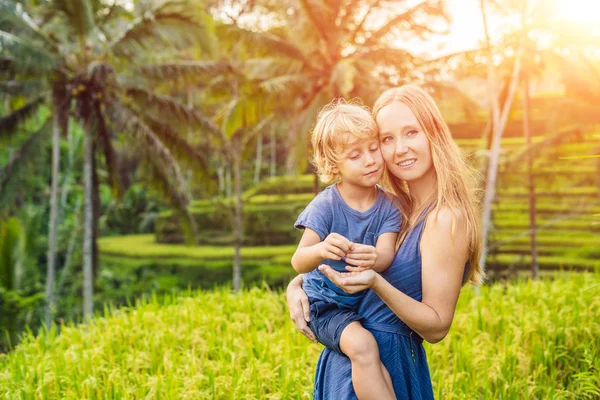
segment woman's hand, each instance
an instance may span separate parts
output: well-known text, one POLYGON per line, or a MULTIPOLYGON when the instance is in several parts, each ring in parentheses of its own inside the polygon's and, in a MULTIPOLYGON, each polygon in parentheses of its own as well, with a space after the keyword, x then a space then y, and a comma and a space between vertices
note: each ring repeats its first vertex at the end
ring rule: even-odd
POLYGON ((310 340, 314 342, 318 342, 312 330, 308 327, 307 322, 310 321, 309 303, 308 298, 301 285, 302 277, 298 276, 291 281, 286 291, 287 301, 290 312, 290 317, 300 332, 310 340))
POLYGON ((319 270, 325 274, 331 281, 347 293, 356 293, 356 292, 371 288, 376 284, 379 274, 372 269, 368 269, 360 271, 342 273, 337 271, 326 265, 323 264, 319 266, 319 270))

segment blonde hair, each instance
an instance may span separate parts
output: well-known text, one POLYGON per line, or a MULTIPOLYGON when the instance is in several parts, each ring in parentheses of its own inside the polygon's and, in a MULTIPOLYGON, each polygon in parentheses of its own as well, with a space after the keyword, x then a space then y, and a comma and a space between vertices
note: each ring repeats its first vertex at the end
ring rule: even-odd
POLYGON ((354 102, 349 103, 342 99, 337 99, 323 107, 319 113, 316 125, 311 136, 311 143, 313 150, 312 162, 322 182, 330 183, 340 178, 335 166, 341 162, 341 156, 349 143, 348 136, 353 137, 357 140, 372 138, 377 139, 378 133, 377 126, 373 117, 367 108, 354 102))
MULTIPOLYGON (((407 106, 414 114, 429 142, 431 151, 434 169, 437 177, 437 186, 428 203, 428 210, 447 208, 453 213, 452 231, 455 231, 455 214, 458 210, 466 217, 469 246, 469 270, 467 276, 467 280, 478 285, 483 279, 483 272, 480 265, 480 257, 482 249, 482 231, 480 220, 478 193, 479 173, 467 163, 460 149, 453 140, 449 129, 432 97, 419 87, 408 85, 386 90, 377 100, 373 108, 373 115, 375 119, 382 108, 394 102, 400 102, 407 106)), ((384 173, 383 182, 386 187, 394 192, 399 198, 399 207, 403 217, 399 240, 403 240, 410 228, 409 217, 414 211, 412 200, 410 196, 407 183, 394 176, 387 169, 384 173)))

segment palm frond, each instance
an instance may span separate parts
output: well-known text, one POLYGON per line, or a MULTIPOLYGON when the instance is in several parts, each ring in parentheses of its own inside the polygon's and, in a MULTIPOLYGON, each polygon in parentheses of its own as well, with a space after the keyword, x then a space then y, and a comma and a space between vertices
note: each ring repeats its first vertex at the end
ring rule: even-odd
POLYGON ((8 32, 0 31, 0 45, 3 55, 9 55, 10 62, 14 69, 28 71, 51 72, 57 67, 59 60, 56 55, 8 32))
POLYGON ((383 37, 402 24, 411 24, 411 30, 418 34, 422 34, 426 32, 436 32, 429 27, 426 23, 417 23, 415 17, 418 13, 423 12, 430 14, 437 14, 444 17, 443 12, 438 1, 425 0, 396 15, 371 34, 365 42, 363 46, 368 47, 380 42, 383 37))
POLYGON ((179 160, 183 161, 195 171, 208 177, 209 165, 205 155, 200 152, 179 134, 173 129, 171 125, 147 116, 144 118, 149 126, 156 134, 159 138, 172 152, 179 160))
POLYGON ((197 234, 198 230, 196 222, 193 216, 188 209, 189 202, 187 198, 182 197, 181 193, 177 186, 173 184, 168 174, 168 170, 159 160, 152 157, 144 157, 144 161, 141 165, 142 179, 161 197, 170 203, 180 223, 187 243, 194 244, 197 242, 197 234))
POLYGON ((264 96, 243 96, 241 97, 234 97, 219 110, 216 115, 216 120, 221 124, 221 129, 227 137, 232 138, 237 132, 241 132, 244 136, 248 134, 248 130, 263 119, 265 105, 264 96))
MULTIPOLYGON (((355 43, 356 36, 363 32, 364 26, 372 11, 378 7, 382 0, 373 0, 367 7, 360 20, 356 25, 351 34, 351 38, 350 43, 355 43)), ((342 24, 339 26, 346 26, 348 20, 354 15, 357 8, 360 0, 355 0, 349 2, 345 9, 346 14, 342 21, 342 24)))
POLYGON ((320 0, 300 0, 301 5, 304 12, 308 17, 324 42, 329 44, 330 28, 331 24, 335 22, 335 16, 332 9, 324 2, 320 0))
POLYGON ((171 123, 182 123, 191 126, 196 126, 221 140, 225 143, 226 139, 222 131, 207 117, 202 114, 199 110, 185 106, 172 97, 156 94, 146 89, 130 87, 125 90, 126 95, 134 101, 147 107, 145 111, 147 114, 153 112, 167 120, 171 123))
POLYGON ((294 95, 298 93, 298 89, 300 89, 307 86, 307 78, 306 74, 299 73, 290 75, 279 76, 261 81, 259 87, 267 93, 275 96, 279 96, 287 94, 291 94, 294 95))
POLYGON ((253 140, 255 136, 261 133, 275 118, 275 114, 269 114, 261 120, 251 129, 248 132, 242 139, 242 148, 244 148, 253 140))
POLYGON ((157 9, 151 14, 147 14, 133 22, 130 27, 119 36, 110 46, 114 54, 126 57, 133 57, 142 52, 151 50, 157 46, 166 45, 178 49, 184 49, 193 45, 198 44, 211 55, 214 51, 216 40, 211 28, 203 19, 199 18, 189 11, 198 7, 185 2, 169 2, 157 9), (186 7, 182 5, 190 4, 186 7))
POLYGON ((21 107, 10 114, 0 119, 0 139, 6 138, 12 135, 16 131, 19 126, 31 118, 45 101, 44 95, 37 98, 21 107))
POLYGON ((94 107, 96 121, 95 126, 97 139, 104 157, 108 174, 108 179, 119 198, 124 192, 124 188, 120 178, 117 154, 113 146, 113 138, 116 137, 108 126, 104 110, 104 106, 97 102, 95 102, 94 107))
POLYGON ((301 72, 304 64, 294 59, 287 59, 279 57, 262 57, 260 58, 252 58, 245 61, 243 65, 244 75, 251 80, 264 80, 275 77, 285 75, 296 74, 301 72))
POLYGON ((228 25, 224 24, 216 27, 217 36, 227 38, 234 42, 239 41, 256 50, 260 49, 270 54, 288 57, 302 62, 308 64, 308 61, 300 48, 296 46, 290 41, 270 33, 262 32, 256 32, 244 29, 234 25, 228 25))
POLYGON ((43 163, 41 159, 45 153, 42 149, 46 142, 47 136, 51 133, 52 123, 51 119, 47 119, 43 125, 38 131, 31 135, 27 141, 15 152, 10 160, 4 167, 0 169, 0 210, 5 205, 10 202, 12 197, 15 193, 14 189, 18 187, 21 182, 21 178, 25 175, 29 167, 43 163))
POLYGON ((127 104, 119 103, 112 106, 112 113, 115 117, 115 121, 120 131, 132 137, 137 148, 143 155, 142 159, 151 166, 154 172, 166 186, 167 192, 178 208, 187 214, 189 223, 195 238, 196 236, 196 228, 194 220, 187 210, 187 206, 190 198, 188 187, 178 164, 171 152, 168 148, 146 122, 141 119, 134 110, 130 108, 127 104))
POLYGON ((11 96, 18 95, 28 97, 45 89, 43 81, 35 80, 22 80, 9 80, 5 81, 0 81, 0 92, 11 96))
POLYGON ((470 121, 477 121, 477 113, 480 108, 479 104, 472 98, 453 81, 445 81, 427 80, 422 85, 423 88, 429 88, 433 89, 438 98, 452 99, 453 108, 461 109, 465 114, 465 118, 470 121))
POLYGON ((168 169, 169 175, 173 176, 178 186, 182 191, 182 196, 186 197, 185 190, 187 186, 177 162, 168 148, 159 138, 149 125, 144 122, 131 107, 121 102, 113 106, 112 113, 115 117, 115 122, 121 132, 127 135, 131 135, 136 139, 136 143, 149 155, 156 157, 162 161, 168 169))
POLYGON ((416 58, 410 51, 397 48, 382 48, 378 49, 375 49, 364 52, 359 52, 350 56, 351 59, 364 60, 379 65, 389 65, 401 69, 401 66, 410 65, 414 65, 416 58))
POLYGON ((54 0, 53 5, 54 8, 66 15, 70 26, 78 37, 82 38, 87 36, 95 27, 95 22, 93 12, 93 8, 89 0, 54 0))
POLYGON ((6 1, 2 1, 0 4, 0 30, 14 34, 16 36, 20 36, 24 35, 31 39, 40 41, 45 45, 57 52, 58 50, 56 45, 36 24, 23 9, 20 4, 6 1))
POLYGON ((301 170, 303 170, 308 164, 308 150, 310 146, 309 140, 311 129, 315 123, 320 109, 331 100, 332 96, 331 92, 324 88, 315 92, 308 98, 303 108, 297 124, 295 133, 296 135, 295 140, 298 145, 293 147, 295 158, 301 170))
POLYGON ((148 78, 157 81, 162 81, 167 80, 177 82, 195 83, 202 79, 209 78, 213 78, 218 75, 222 75, 227 72, 233 72, 233 68, 229 63, 218 61, 178 61, 174 62, 145 65, 140 68, 140 72, 148 78))

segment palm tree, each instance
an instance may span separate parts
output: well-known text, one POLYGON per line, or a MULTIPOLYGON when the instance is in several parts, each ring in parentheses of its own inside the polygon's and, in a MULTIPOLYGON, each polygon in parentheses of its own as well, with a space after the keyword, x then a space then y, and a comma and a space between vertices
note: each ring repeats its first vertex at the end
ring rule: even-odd
MULTIPOLYGON (((85 189, 84 216, 84 317, 91 317, 93 310, 93 276, 97 266, 98 175, 96 154, 101 155, 108 172, 108 180, 118 193, 122 193, 122 186, 117 171, 119 147, 127 149, 140 157, 145 180, 160 188, 183 217, 190 238, 195 235, 195 223, 187 211, 188 196, 186 184, 175 156, 179 155, 196 166, 204 167, 204 157, 189 145, 186 140, 163 123, 159 122, 141 102, 134 101, 130 95, 131 91, 143 90, 148 81, 139 78, 140 70, 150 65, 153 55, 148 52, 151 46, 168 45, 173 49, 186 48, 204 38, 203 45, 209 42, 210 35, 197 8, 186 2, 166 2, 157 8, 147 9, 130 23, 132 15, 121 7, 113 6, 106 13, 107 7, 102 1, 80 0, 61 0, 48 4, 38 26, 15 2, 1 3, 10 16, 1 18, 0 45, 8 55, 7 62, 35 77, 47 87, 50 73, 50 83, 59 82, 53 92, 64 96, 56 103, 68 111, 74 106, 75 116, 85 129, 84 146, 84 182, 85 189), (113 37, 107 32, 118 32, 113 37)), ((4 124, 23 122, 45 103, 51 104, 52 98, 37 91, 28 104, 2 120, 4 124)), ((48 293, 53 292, 54 271, 49 271, 48 293)), ((62 121, 61 114, 56 114, 54 120, 62 121)))
POLYGON ((416 65, 420 61, 400 44, 392 42, 438 33, 432 27, 435 20, 446 20, 442 2, 435 0, 417 1, 371 1, 359 0, 331 1, 317 0, 285 1, 275 8, 266 0, 257 4, 267 3, 271 23, 268 31, 255 31, 233 24, 216 27, 219 37, 235 38, 252 45, 257 51, 262 50, 255 60, 248 60, 256 66, 257 80, 265 92, 278 96, 288 107, 289 132, 288 141, 290 148, 287 161, 288 174, 306 162, 306 156, 308 133, 319 109, 335 97, 360 98, 371 104, 380 89, 416 79, 416 65))
MULTIPOLYGON (((589 105, 600 100, 600 85, 590 83, 597 82, 598 72, 591 64, 585 55, 588 50, 597 51, 597 37, 592 34, 573 40, 572 31, 573 25, 560 20, 560 16, 554 15, 543 1, 529 0, 494 2, 497 12, 504 16, 509 16, 521 22, 502 39, 503 48, 517 54, 505 56, 506 60, 514 61, 514 68, 505 99, 505 108, 510 109, 511 100, 518 84, 522 83, 523 95, 523 131, 528 145, 519 159, 526 158, 529 172, 529 213, 532 257, 531 276, 535 279, 538 274, 536 236, 535 189, 531 171, 536 148, 531 143, 529 120, 530 116, 530 82, 549 65, 560 67, 562 75, 572 107, 587 109, 591 116, 598 115, 586 104, 572 105, 573 98, 585 98, 589 105), (548 44, 541 47, 537 41, 540 37, 548 44)), ((494 125, 494 141, 490 157, 490 164, 487 171, 486 193, 483 208, 484 238, 489 231, 491 215, 491 204, 494 198, 499 150, 499 140, 505 125, 504 108, 499 116, 499 105, 492 106, 494 125)), ((486 21, 484 8, 485 0, 480 0, 485 27, 486 21)), ((496 81, 493 77, 493 68, 490 62, 489 67, 491 82, 496 81)), ((481 261, 485 267, 486 250, 484 246, 481 261)), ((489 42, 489 36, 486 31, 488 53, 492 53, 489 42)), ((496 95, 492 95, 492 104, 496 103, 496 95)))

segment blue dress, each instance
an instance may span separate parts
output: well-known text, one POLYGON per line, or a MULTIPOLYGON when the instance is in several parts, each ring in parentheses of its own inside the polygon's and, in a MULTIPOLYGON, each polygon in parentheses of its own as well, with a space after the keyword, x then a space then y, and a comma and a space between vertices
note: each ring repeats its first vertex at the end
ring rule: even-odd
MULTIPOLYGON (((413 399, 425 400, 434 398, 429 369, 421 337, 400 320, 373 291, 368 291, 358 309, 358 314, 363 316, 362 325, 373 334, 378 344, 381 359, 391 376, 396 396, 398 400, 413 399)), ((426 218, 423 218, 407 236, 390 267, 381 274, 390 284, 415 300, 422 301, 421 263, 420 242, 426 218)), ((350 358, 326 348, 322 352, 318 361, 315 378, 314 399, 323 400, 336 400, 357 399, 352 384, 350 358)))

